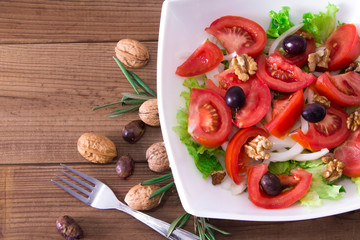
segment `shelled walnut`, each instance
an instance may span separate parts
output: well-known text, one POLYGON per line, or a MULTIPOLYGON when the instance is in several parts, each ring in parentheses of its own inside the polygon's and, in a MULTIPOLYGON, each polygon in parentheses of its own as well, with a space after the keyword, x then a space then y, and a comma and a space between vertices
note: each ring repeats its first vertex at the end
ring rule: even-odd
POLYGON ((345 69, 345 72, 353 71, 358 72, 360 72, 360 63, 358 62, 354 62, 352 63, 348 66, 349 67, 345 69))
POLYGON ((315 71, 316 67, 319 67, 328 68, 328 63, 330 60, 330 50, 325 48, 326 49, 316 51, 315 53, 312 53, 308 55, 308 61, 309 71, 311 72, 315 71))
POLYGON ((232 65, 235 70, 235 74, 237 75, 239 79, 243 81, 247 81, 249 78, 249 74, 250 76, 255 74, 257 70, 257 64, 254 59, 246 54, 241 54, 243 55, 238 55, 232 59, 232 65))
POLYGON ((314 94, 313 99, 313 101, 322 105, 327 108, 329 108, 331 104, 331 103, 325 96, 321 96, 316 94, 314 94))
POLYGON ((270 150, 272 147, 272 142, 264 136, 259 135, 244 145, 244 149, 246 154, 251 158, 252 158, 256 160, 264 159, 268 159, 270 158, 270 154, 265 150, 270 150))
POLYGON ((347 128, 352 131, 356 131, 359 128, 360 124, 360 108, 358 108, 352 113, 350 115, 347 119, 346 124, 347 124, 347 128))
POLYGON ((117 44, 115 48, 116 57, 126 66, 132 68, 138 68, 143 66, 146 65, 149 59, 149 54, 148 50, 145 45, 144 45, 140 42, 136 40, 130 39, 121 39, 117 44))
POLYGON ((321 158, 322 162, 323 162, 327 164, 325 168, 324 169, 323 177, 329 182, 331 182, 341 177, 344 166, 344 163, 339 160, 331 158, 333 157, 329 155, 326 155, 321 158))

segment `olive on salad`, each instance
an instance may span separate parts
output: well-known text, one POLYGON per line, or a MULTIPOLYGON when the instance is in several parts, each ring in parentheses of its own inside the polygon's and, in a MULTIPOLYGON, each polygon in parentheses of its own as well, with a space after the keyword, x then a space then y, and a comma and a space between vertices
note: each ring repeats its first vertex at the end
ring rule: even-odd
POLYGON ((312 104, 307 104, 303 109, 301 114, 303 118, 309 122, 314 123, 319 122, 325 118, 326 114, 326 108, 322 105, 318 103, 310 103, 312 104))
POLYGON ((302 36, 294 34, 295 35, 291 35, 285 38, 283 42, 283 49, 289 54, 294 55, 298 55, 303 53, 304 52, 305 52, 307 46, 307 42, 306 41, 302 36))

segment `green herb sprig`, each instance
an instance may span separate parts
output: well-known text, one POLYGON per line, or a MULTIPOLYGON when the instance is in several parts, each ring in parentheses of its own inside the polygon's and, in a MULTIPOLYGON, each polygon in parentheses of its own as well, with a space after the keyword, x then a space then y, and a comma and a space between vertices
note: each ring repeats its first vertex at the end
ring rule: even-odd
POLYGON ((122 97, 121 101, 116 102, 102 105, 94 107, 93 110, 96 110, 118 104, 125 105, 133 105, 126 108, 110 111, 112 112, 106 116, 111 117, 117 117, 126 113, 138 110, 142 103, 150 99, 157 97, 157 93, 153 90, 137 75, 131 71, 126 69, 122 63, 115 57, 113 57, 115 61, 119 67, 126 78, 134 89, 135 93, 122 93, 123 97, 122 97), (143 91, 139 91, 140 88, 143 91))

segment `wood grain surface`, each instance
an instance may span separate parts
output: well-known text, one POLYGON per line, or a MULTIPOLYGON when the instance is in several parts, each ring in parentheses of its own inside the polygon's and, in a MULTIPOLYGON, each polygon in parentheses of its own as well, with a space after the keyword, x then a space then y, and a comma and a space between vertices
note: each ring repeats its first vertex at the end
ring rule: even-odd
MULTIPOLYGON (((164 239, 160 235, 128 215, 115 210, 100 210, 92 208, 71 197, 51 182, 59 167, 59 163, 65 163, 108 184, 121 201, 132 186, 141 182, 159 175, 149 170, 145 157, 145 151, 154 142, 162 141, 161 129, 157 127, 147 127, 144 137, 136 144, 129 144, 121 138, 121 129, 127 123, 138 118, 137 112, 133 112, 117 118, 105 117, 109 112, 122 106, 115 106, 95 111, 91 109, 96 106, 120 100, 122 92, 132 92, 132 88, 123 75, 112 58, 117 41, 123 38, 133 38, 141 41, 150 49, 150 63, 142 68, 134 70, 151 88, 156 89, 156 64, 157 42, 162 0, 112 0, 104 1, 62 0, 1 0, 0 5, 0 196, 0 239, 13 240, 54 239, 63 239, 56 230, 55 221, 61 215, 69 215, 75 218, 84 230, 86 239, 120 239, 164 239), (80 135, 86 132, 97 132, 107 136, 114 141, 121 155, 130 154, 136 162, 134 174, 126 180, 122 180, 115 174, 115 162, 104 165, 98 165, 87 162, 77 151, 76 144, 80 135)), ((287 222, 254 222, 210 219, 211 223, 231 233, 230 237, 216 234, 216 239, 360 239, 360 211, 347 213, 314 220, 287 222)), ((170 191, 165 197, 160 206, 146 213, 157 218, 170 222, 184 212, 177 194, 170 191)), ((184 228, 193 232, 192 220, 184 228)))

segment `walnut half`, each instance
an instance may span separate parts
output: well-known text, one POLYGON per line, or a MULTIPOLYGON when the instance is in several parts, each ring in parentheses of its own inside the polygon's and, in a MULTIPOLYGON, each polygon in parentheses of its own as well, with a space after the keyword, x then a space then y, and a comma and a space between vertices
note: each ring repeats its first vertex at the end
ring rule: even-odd
POLYGON ((270 150, 272 147, 272 142, 264 136, 259 135, 253 139, 246 144, 244 146, 245 153, 251 158, 255 159, 256 160, 264 159, 268 159, 270 158, 270 154, 265 150, 270 150))
POLYGON ((360 108, 358 108, 352 113, 350 115, 347 119, 346 124, 347 124, 347 128, 352 131, 356 131, 359 128, 360 124, 360 108))
POLYGON ((326 181, 331 182, 341 177, 344 166, 344 163, 339 160, 335 159, 333 159, 330 155, 326 155, 321 158, 321 160, 328 165, 324 168, 323 178, 324 177, 326 181))
POLYGON ((249 78, 249 74, 250 76, 255 74, 257 70, 257 64, 254 59, 246 54, 241 54, 243 55, 238 55, 232 59, 232 65, 235 70, 235 74, 237 75, 239 79, 243 81, 247 81, 249 78))
POLYGON ((326 49, 320 50, 317 51, 317 52, 309 54, 308 57, 308 61, 309 71, 311 72, 315 71, 315 70, 317 66, 319 67, 328 68, 328 63, 330 60, 330 50, 325 48, 326 49))

